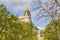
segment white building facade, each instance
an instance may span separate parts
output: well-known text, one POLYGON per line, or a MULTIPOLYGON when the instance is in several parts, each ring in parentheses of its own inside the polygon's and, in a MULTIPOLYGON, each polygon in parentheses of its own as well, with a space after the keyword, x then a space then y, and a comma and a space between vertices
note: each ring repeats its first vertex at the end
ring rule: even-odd
POLYGON ((24 13, 24 16, 19 18, 19 20, 27 23, 31 23, 32 21, 31 20, 31 16, 30 12, 28 8, 27 7, 24 13))

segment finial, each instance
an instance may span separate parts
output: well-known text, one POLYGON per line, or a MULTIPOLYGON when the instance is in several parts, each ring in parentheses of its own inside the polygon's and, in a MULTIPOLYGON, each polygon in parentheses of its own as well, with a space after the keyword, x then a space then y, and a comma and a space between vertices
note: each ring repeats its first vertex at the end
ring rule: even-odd
POLYGON ((28 6, 26 6, 26 10, 28 10, 28 6))

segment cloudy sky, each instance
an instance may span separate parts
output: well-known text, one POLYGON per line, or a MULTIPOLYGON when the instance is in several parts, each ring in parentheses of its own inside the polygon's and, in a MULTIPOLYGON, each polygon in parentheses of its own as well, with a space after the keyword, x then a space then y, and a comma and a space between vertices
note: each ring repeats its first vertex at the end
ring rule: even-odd
POLYGON ((28 6, 28 7, 30 11, 32 16, 32 20, 35 26, 36 26, 43 29, 44 27, 45 29, 46 25, 51 21, 49 19, 47 20, 42 21, 37 19, 36 15, 38 11, 39 10, 32 11, 33 8, 37 6, 33 4, 31 0, 0 0, 0 5, 1 3, 5 4, 7 8, 10 12, 16 16, 23 16, 25 10, 27 6, 28 6), (33 5, 35 6, 32 6, 33 5))

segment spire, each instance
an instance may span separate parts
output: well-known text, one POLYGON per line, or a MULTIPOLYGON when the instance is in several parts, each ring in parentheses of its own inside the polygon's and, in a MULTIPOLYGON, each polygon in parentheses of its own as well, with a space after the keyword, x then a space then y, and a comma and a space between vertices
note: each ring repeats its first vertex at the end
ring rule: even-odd
POLYGON ((30 12, 28 8, 29 7, 26 7, 24 16, 31 16, 30 12))

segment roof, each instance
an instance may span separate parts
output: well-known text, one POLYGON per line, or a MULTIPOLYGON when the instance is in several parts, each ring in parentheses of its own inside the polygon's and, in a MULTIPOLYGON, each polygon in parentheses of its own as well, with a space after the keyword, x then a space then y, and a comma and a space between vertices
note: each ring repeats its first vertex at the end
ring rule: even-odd
POLYGON ((24 13, 24 16, 31 16, 30 12, 28 8, 27 7, 24 13))

